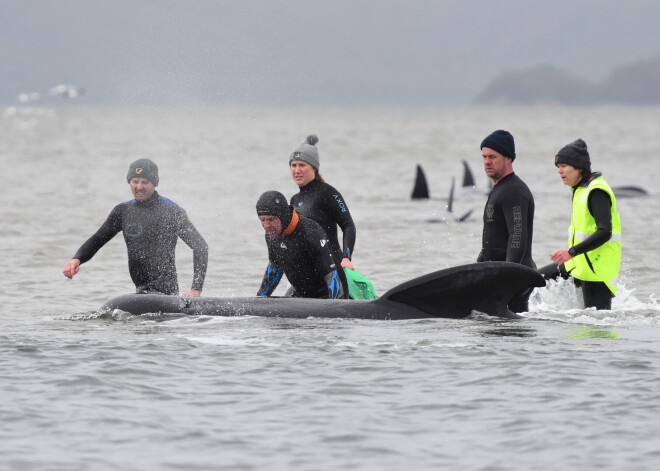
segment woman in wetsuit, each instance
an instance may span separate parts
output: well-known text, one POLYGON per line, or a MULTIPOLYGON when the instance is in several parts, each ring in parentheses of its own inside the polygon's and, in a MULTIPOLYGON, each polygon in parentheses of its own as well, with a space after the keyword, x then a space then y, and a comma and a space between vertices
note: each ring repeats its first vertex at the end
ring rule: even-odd
POLYGON ((341 194, 333 187, 325 182, 319 173, 320 162, 318 150, 316 146, 319 138, 315 135, 310 135, 290 154, 289 161, 290 170, 293 180, 299 187, 300 191, 291 198, 290 203, 299 214, 315 221, 323 228, 326 233, 335 258, 341 260, 341 266, 345 268, 354 269, 351 261, 356 238, 356 228, 348 208, 341 194), (338 241, 337 226, 341 228, 343 235, 343 251, 338 241))
POLYGON ((555 165, 564 184, 571 187, 573 194, 571 223, 569 229, 568 249, 558 249, 549 256, 555 262, 544 267, 539 271, 548 279, 571 276, 582 289, 585 307, 595 307, 599 310, 604 309, 611 310, 611 299, 616 293, 616 288, 613 283, 618 276, 621 260, 621 226, 615 196, 600 172, 591 172, 591 163, 586 144, 581 138, 561 148, 555 158, 555 165))

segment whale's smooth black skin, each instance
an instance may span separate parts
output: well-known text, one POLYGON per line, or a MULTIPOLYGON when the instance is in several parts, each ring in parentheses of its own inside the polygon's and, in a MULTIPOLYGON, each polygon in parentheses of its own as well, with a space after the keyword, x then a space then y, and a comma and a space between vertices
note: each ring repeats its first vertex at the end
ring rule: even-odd
POLYGON ((620 186, 616 187, 613 187, 612 190, 617 198, 627 198, 646 197, 650 194, 643 188, 635 186, 620 186))
POLYGON ((514 295, 526 289, 545 286, 545 279, 537 271, 522 265, 506 262, 482 262, 454 267, 438 271, 416 278, 392 288, 376 300, 338 300, 280 297, 185 297, 150 294, 129 294, 115 297, 101 307, 100 312, 111 312, 117 309, 135 315, 150 313, 178 313, 188 315, 236 316, 246 315, 253 316, 296 318, 318 317, 393 320, 432 318, 465 318, 475 311, 499 317, 513 319, 522 317, 508 310, 507 304, 514 295))

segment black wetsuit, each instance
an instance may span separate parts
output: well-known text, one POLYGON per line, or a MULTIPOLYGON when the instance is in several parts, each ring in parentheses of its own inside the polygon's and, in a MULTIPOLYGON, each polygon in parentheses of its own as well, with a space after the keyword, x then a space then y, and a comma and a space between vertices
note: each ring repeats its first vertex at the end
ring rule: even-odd
POLYGON ((344 258, 351 259, 356 239, 356 228, 348 208, 341 194, 333 186, 315 179, 306 185, 300 188, 300 192, 291 197, 290 203, 299 214, 315 221, 323 228, 326 233, 335 257, 339 257, 339 261, 344 258), (337 225, 341 228, 343 235, 343 251, 339 244, 337 232, 337 225))
MULTIPOLYGON (((515 173, 511 173, 499 181, 493 188, 488 198, 484 211, 483 222, 482 249, 478 257, 477 262, 494 261, 506 261, 521 264, 536 269, 532 256, 533 225, 535 205, 533 196, 528 187, 515 173)), ((524 312, 528 310, 528 301, 531 289, 512 300, 508 307, 514 312, 524 312)))
MULTIPOLYGON (((611 209, 612 203, 609 195, 601 189, 593 189, 589 194, 587 202, 589 211, 594 218, 598 229, 582 242, 572 247, 576 255, 582 254, 595 249, 610 240, 612 233, 612 218, 611 209)), ((585 307, 595 307, 599 310, 603 309, 610 310, 611 306, 612 293, 605 283, 597 281, 587 281, 574 279, 576 285, 581 286, 585 307)), ((558 265, 553 263, 545 266, 539 270, 546 279, 555 279, 560 276, 568 280, 570 274, 566 272, 564 265, 558 265)), ((592 178, 600 176, 599 172, 586 179, 576 186, 587 185, 592 178)))
POLYGON ((321 227, 313 220, 300 216, 297 225, 293 232, 287 236, 265 237, 268 249, 269 261, 261 286, 258 292, 258 296, 270 296, 279 284, 282 274, 286 275, 294 290, 293 296, 312 298, 329 298, 333 299, 344 298, 348 297, 348 292, 345 275, 336 261, 330 249, 327 236, 321 227))
POLYGON ((91 259, 97 251, 115 236, 118 232, 122 231, 127 246, 129 269, 137 293, 157 293, 176 295, 179 291, 175 261, 175 248, 179 236, 193 250, 194 264, 194 273, 192 289, 202 291, 207 268, 208 247, 206 242, 189 220, 185 210, 170 200, 155 192, 150 198, 142 202, 132 200, 115 206, 101 228, 81 246, 73 257, 84 263, 91 259))

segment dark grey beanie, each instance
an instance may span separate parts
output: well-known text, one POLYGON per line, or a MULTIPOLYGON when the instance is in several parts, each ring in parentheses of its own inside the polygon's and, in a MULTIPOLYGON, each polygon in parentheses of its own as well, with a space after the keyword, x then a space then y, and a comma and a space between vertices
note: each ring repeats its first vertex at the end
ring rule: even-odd
POLYGON ((294 160, 303 161, 314 167, 318 171, 320 168, 320 163, 318 150, 316 144, 319 140, 318 135, 312 134, 307 136, 306 140, 299 145, 290 155, 289 164, 294 160))
POLYGON ((157 165, 151 160, 146 158, 142 158, 135 161, 130 165, 127 177, 127 181, 130 182, 132 178, 144 178, 150 181, 154 186, 158 186, 159 180, 157 165))
POLYGON ((514 137, 508 131, 502 130, 496 130, 485 138, 482 142, 480 148, 481 150, 485 147, 492 149, 500 153, 500 154, 513 160, 516 158, 514 137))
POLYGON ((586 142, 581 139, 577 139, 571 143, 561 148, 555 158, 555 167, 559 164, 564 164, 572 166, 577 169, 582 169, 591 174, 591 163, 586 142))

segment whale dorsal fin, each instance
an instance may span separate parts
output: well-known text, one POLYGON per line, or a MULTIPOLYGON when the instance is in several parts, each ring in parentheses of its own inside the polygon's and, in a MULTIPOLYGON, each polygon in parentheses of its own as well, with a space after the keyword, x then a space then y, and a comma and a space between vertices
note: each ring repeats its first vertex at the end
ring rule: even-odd
POLYGON ((422 167, 418 163, 416 171, 416 176, 413 190, 411 196, 412 199, 426 199, 430 198, 428 186, 426 178, 422 167))
POLYGON ((431 316, 454 317, 458 318, 468 316, 472 311, 476 311, 507 318, 521 317, 511 312, 507 306, 512 298, 526 289, 545 286, 545 281, 538 271, 522 265, 509 262, 482 262, 445 269, 407 281, 389 290, 374 302, 379 303, 390 301, 411 306, 431 316))
POLYGON ((464 170, 462 186, 465 187, 472 187, 476 186, 474 177, 472 172, 468 164, 464 159, 463 162, 464 170))
POLYGON ((447 212, 451 213, 453 209, 453 204, 455 185, 455 179, 453 176, 451 180, 450 192, 448 198, 447 208, 447 212))

